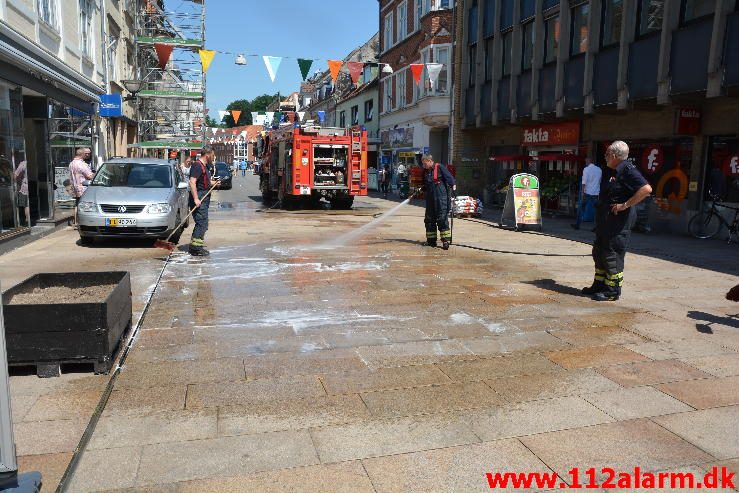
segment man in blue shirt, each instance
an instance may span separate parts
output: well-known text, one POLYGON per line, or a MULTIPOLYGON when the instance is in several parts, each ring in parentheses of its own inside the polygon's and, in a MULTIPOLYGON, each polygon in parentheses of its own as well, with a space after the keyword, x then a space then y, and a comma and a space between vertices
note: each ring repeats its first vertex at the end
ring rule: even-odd
POLYGON ((434 163, 432 155, 422 156, 424 192, 426 197, 425 221, 427 245, 436 247, 437 241, 437 227, 441 237, 443 249, 448 251, 451 239, 451 231, 449 226, 450 194, 449 188, 456 190, 455 180, 445 165, 434 163))

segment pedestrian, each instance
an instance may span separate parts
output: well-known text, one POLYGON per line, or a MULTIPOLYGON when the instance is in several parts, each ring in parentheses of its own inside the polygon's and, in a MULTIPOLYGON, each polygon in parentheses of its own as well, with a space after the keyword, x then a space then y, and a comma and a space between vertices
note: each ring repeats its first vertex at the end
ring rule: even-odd
POLYGON ((242 177, 244 177, 246 176, 247 166, 246 162, 242 160, 239 165, 239 167, 242 173, 242 177))
POLYGON ((597 301, 615 301, 619 299, 624 281, 624 259, 628 245, 631 230, 636 220, 636 210, 633 208, 652 192, 652 188, 633 163, 628 161, 629 149, 624 141, 615 141, 607 149, 605 156, 607 168, 596 210, 596 235, 592 250, 595 267, 594 283, 589 287, 583 288, 582 293, 593 297, 597 301))
POLYGON ((384 165, 380 172, 380 187, 383 194, 384 198, 387 198, 390 181, 390 174, 388 165, 384 165))
POLYGON ((14 176, 16 181, 16 200, 18 208, 23 210, 25 221, 25 226, 30 227, 30 212, 28 190, 28 178, 27 163, 23 151, 16 151, 15 158, 16 167, 14 172, 14 176))
POLYGON ((69 168, 73 197, 75 201, 74 216, 73 220, 76 227, 77 223, 77 210, 79 202, 87 187, 82 183, 86 180, 91 180, 95 176, 87 162, 90 158, 91 152, 90 148, 81 147, 76 149, 75 158, 69 163, 69 168))
POLYGON ((205 145, 202 150, 200 158, 192 163, 190 170, 190 196, 189 203, 190 209, 196 208, 193 214, 193 219, 195 223, 189 247, 189 253, 194 256, 206 256, 210 254, 205 247, 204 237, 208 227, 208 218, 210 199, 210 195, 204 197, 212 187, 220 185, 220 180, 217 179, 211 182, 211 178, 210 169, 215 159, 215 153, 213 149, 210 145, 205 145))
POLYGON ((182 173, 186 180, 189 181, 191 167, 192 165, 192 159, 190 156, 186 157, 184 162, 179 165, 182 173))
POLYGON ((600 185, 602 177, 602 172, 601 168, 591 161, 583 170, 582 183, 582 198, 577 214, 576 223, 571 225, 575 229, 579 229, 586 211, 593 210, 597 202, 600 191, 600 185))
POLYGON ((451 239, 451 231, 449 226, 450 194, 449 188, 456 191, 456 182, 446 166, 434 162, 432 155, 423 155, 422 159, 423 171, 423 188, 426 199, 425 222, 427 246, 437 246, 437 227, 441 237, 443 250, 448 250, 451 239))

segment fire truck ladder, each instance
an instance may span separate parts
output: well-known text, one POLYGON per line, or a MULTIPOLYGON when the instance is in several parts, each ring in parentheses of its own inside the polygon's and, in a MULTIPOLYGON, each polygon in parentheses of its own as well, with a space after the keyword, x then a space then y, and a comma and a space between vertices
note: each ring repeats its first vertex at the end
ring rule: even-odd
POLYGON ((361 180, 362 148, 362 130, 351 128, 351 167, 350 171, 351 179, 350 191, 354 191, 359 192, 361 188, 361 180))

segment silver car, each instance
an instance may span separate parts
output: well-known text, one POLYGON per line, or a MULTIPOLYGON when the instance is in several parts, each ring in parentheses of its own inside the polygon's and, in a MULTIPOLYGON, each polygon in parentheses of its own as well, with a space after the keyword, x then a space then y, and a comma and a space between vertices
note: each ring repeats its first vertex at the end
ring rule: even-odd
MULTIPOLYGON (((117 158, 104 163, 99 169, 80 200, 78 208, 79 233, 82 243, 91 243, 95 238, 106 237, 144 237, 163 238, 169 235, 188 213, 188 184, 177 166, 164 160, 143 158, 117 158)), ((177 241, 186 224, 173 235, 173 241, 177 241)))

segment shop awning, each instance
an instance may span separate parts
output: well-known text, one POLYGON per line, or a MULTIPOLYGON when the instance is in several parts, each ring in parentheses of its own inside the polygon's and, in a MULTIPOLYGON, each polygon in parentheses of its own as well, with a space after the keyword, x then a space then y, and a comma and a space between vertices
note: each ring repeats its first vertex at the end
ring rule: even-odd
POLYGON ((531 158, 527 155, 496 155, 494 156, 490 156, 489 159, 491 161, 529 161, 531 158))
POLYGON ((532 156, 530 160, 539 161, 560 161, 579 162, 583 162, 587 159, 583 156, 580 156, 572 154, 556 153, 544 153, 537 156, 532 156))

